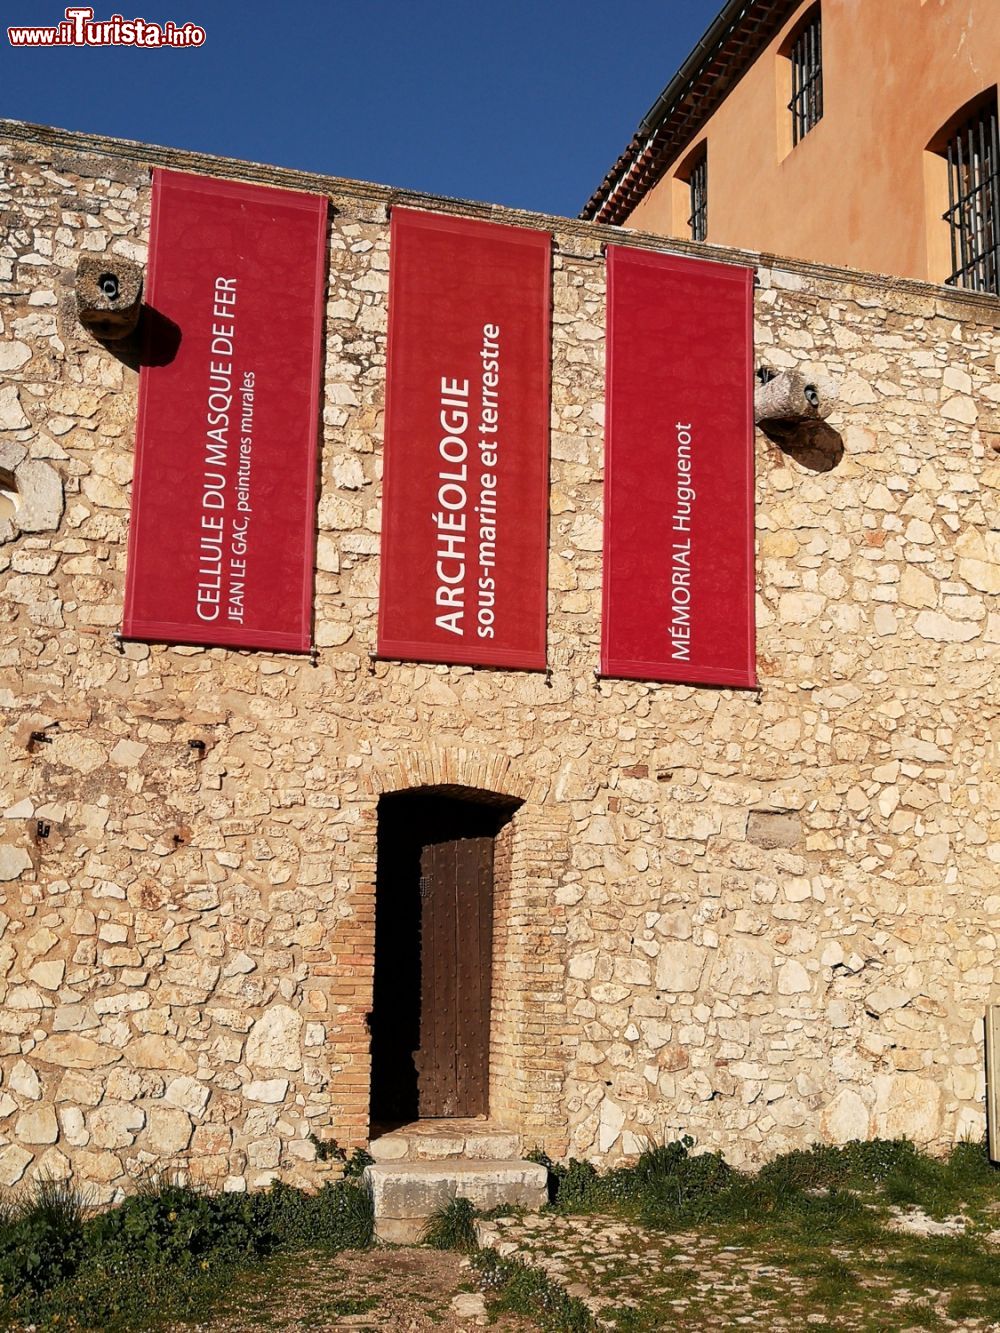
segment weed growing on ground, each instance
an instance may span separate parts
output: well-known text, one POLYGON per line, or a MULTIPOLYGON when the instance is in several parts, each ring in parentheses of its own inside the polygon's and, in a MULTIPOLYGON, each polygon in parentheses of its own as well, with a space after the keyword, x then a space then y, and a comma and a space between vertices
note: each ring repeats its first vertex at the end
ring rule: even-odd
POLYGON ((516 1260, 503 1258, 493 1249, 478 1250, 472 1261, 491 1314, 509 1313, 527 1316, 545 1333, 593 1333, 597 1326, 585 1305, 540 1270, 516 1260))
POLYGON ((478 1248, 475 1221, 477 1214, 475 1207, 468 1198, 453 1198, 433 1213, 426 1223, 421 1236, 422 1243, 436 1249, 470 1253, 478 1248))
POLYGON ((616 1210, 664 1231, 703 1225, 723 1226, 770 1222, 808 1236, 837 1235, 860 1241, 879 1229, 890 1205, 918 1207, 935 1219, 960 1212, 984 1220, 991 1207, 1000 1207, 1000 1173, 989 1161, 983 1144, 960 1143, 943 1159, 928 1157, 907 1140, 855 1142, 839 1147, 820 1145, 784 1154, 753 1173, 736 1170, 717 1153, 691 1153, 695 1142, 687 1136, 677 1141, 648 1147, 633 1165, 599 1174, 591 1164, 573 1159, 561 1166, 537 1152, 531 1160, 542 1161, 549 1169, 554 1205, 563 1213, 616 1210))
POLYGON ((372 1164, 375 1159, 365 1149, 356 1148, 349 1157, 345 1149, 340 1146, 336 1139, 321 1139, 314 1133, 310 1133, 308 1140, 316 1150, 317 1159, 323 1162, 331 1160, 344 1163, 343 1179, 355 1180, 361 1177, 366 1166, 372 1164))
POLYGON ((329 1312, 338 1317, 362 1315, 376 1308, 380 1304, 377 1296, 347 1296, 340 1298, 336 1298, 331 1301, 329 1307, 329 1312))
POLYGON ((373 1164, 375 1160, 373 1156, 364 1149, 358 1147, 346 1161, 343 1174, 344 1180, 359 1180, 362 1176, 366 1167, 373 1164))
POLYGON ((5 1198, 0 1213, 0 1292, 4 1303, 16 1304, 48 1286, 56 1285, 71 1275, 80 1263, 84 1250, 82 1226, 84 1202, 80 1194, 64 1183, 44 1179, 37 1182, 32 1193, 21 1200, 5 1198))
POLYGON ((363 1249, 372 1243, 374 1222, 371 1199, 367 1191, 353 1184, 327 1183, 315 1194, 307 1194, 277 1181, 266 1192, 249 1196, 253 1201, 257 1230, 271 1239, 272 1247, 302 1248, 313 1245, 337 1249, 363 1249))
POLYGON ((281 1184, 259 1194, 210 1194, 172 1183, 146 1182, 117 1207, 87 1218, 85 1198, 65 1184, 43 1181, 22 1202, 0 1202, 0 1325, 110 1330, 149 1326, 150 1319, 189 1318, 204 1310, 236 1274, 278 1250, 325 1246, 331 1249, 362 1248, 371 1243, 373 1227, 371 1199, 367 1192, 350 1183, 329 1184, 312 1196, 281 1184))

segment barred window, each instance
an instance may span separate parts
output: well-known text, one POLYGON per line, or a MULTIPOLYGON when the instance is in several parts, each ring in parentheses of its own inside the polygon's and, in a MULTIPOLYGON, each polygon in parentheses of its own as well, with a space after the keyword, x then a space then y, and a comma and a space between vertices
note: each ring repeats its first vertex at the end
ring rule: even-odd
POLYGON ((952 273, 946 280, 948 284, 1000 295, 1000 203, 997 99, 995 95, 960 127, 948 141, 944 151, 948 168, 948 208, 943 217, 949 225, 952 273))
POLYGON ((687 220, 691 239, 695 241, 705 241, 707 237, 707 154, 703 152, 692 166, 688 180, 690 199, 690 215, 687 220))
POLYGON ((792 79, 792 95, 788 107, 792 116, 793 146, 799 143, 823 116, 822 36, 821 13, 818 6, 812 13, 792 43, 789 53, 792 79))

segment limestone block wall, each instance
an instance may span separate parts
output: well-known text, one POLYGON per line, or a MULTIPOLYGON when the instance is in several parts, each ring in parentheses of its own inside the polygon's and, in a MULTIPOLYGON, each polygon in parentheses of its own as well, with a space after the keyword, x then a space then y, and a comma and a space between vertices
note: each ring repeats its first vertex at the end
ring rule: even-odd
POLYGON ((739 1161, 815 1140, 903 1133, 935 1145, 983 1128, 983 1008, 1000 999, 996 691, 1000 308, 994 299, 761 258, 756 303, 758 364, 834 375, 841 395, 824 448, 793 455, 757 434, 759 693, 595 680, 600 620, 604 358, 604 228, 6 123, 0 142, 0 466, 16 476, 20 505, 0 531, 0 815, 0 1186, 71 1173, 105 1201, 146 1170, 180 1167, 194 1180, 234 1189, 321 1177, 312 1135, 355 1147, 367 1141, 378 795, 424 784, 483 788, 522 801, 500 844, 491 1114, 552 1151, 612 1160, 653 1138, 685 1132, 739 1161), (71 287, 80 255, 110 253, 144 261, 152 163, 326 192, 332 199, 316 595, 317 663, 269 653, 114 643, 121 614, 138 371, 78 326, 71 287), (537 674, 371 661, 376 629, 390 203, 398 202, 549 226, 554 230, 549 679, 537 674))

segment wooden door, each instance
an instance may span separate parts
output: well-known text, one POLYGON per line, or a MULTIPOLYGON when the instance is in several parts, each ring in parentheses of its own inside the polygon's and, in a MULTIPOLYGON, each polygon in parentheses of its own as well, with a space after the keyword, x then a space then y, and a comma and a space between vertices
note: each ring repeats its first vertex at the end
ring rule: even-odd
POLYGON ((432 843, 422 849, 420 861, 421 943, 420 1049, 414 1055, 418 1084, 418 1113, 421 1118, 478 1116, 488 1112, 489 1043, 492 957, 493 837, 467 837, 432 843))

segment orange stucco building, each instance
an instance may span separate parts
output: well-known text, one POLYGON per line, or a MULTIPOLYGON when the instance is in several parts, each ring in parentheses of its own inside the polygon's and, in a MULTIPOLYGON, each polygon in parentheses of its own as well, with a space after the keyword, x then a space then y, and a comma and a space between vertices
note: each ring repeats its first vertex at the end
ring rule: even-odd
POLYGON ((997 187, 996 92, 1000 66, 1000 1, 990 0, 731 0, 644 119, 631 143, 584 208, 583 217, 633 228, 879 272, 997 292, 1000 193, 997 187))

